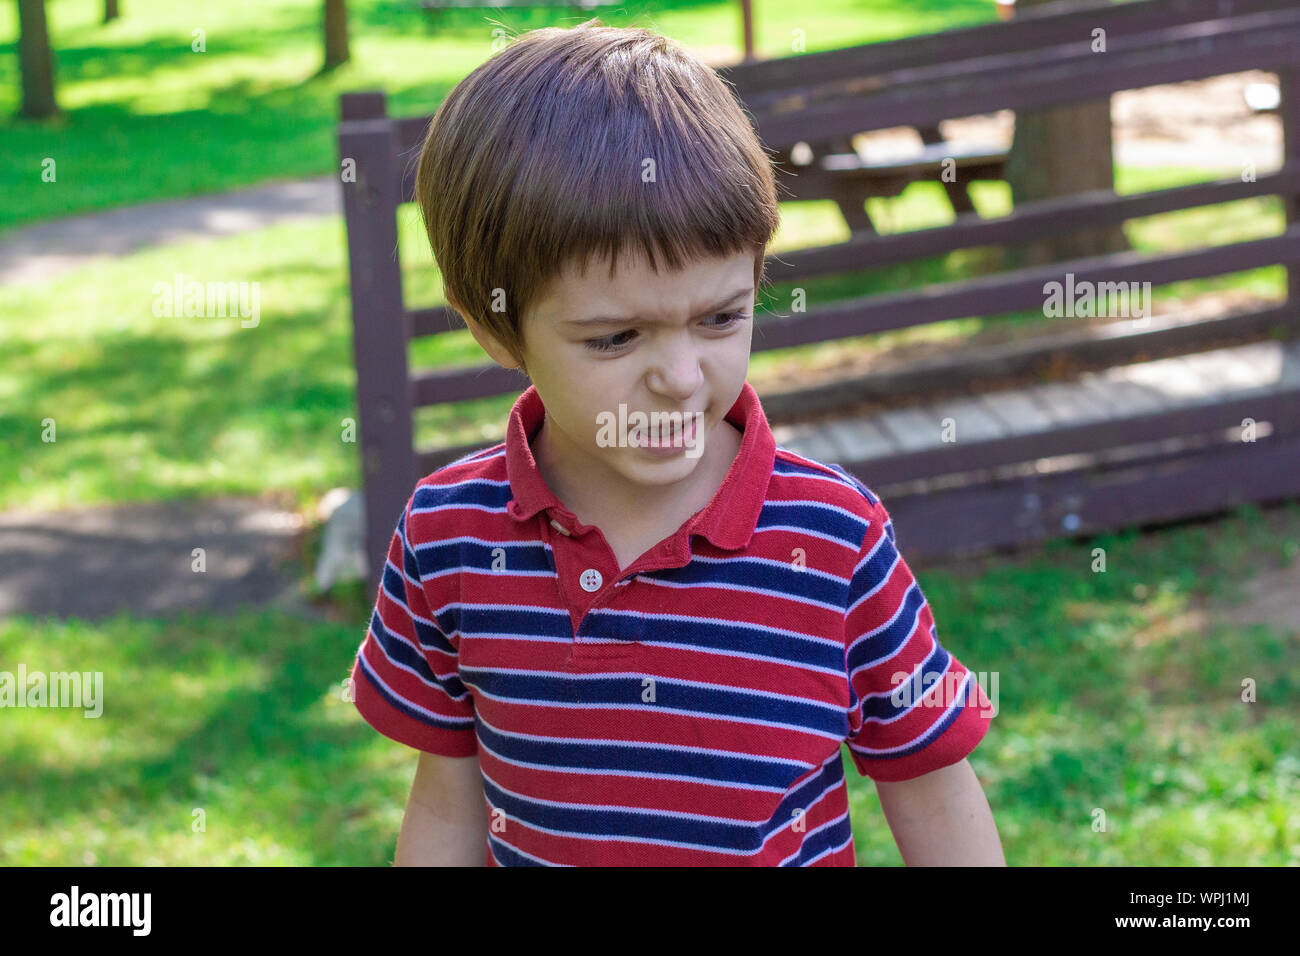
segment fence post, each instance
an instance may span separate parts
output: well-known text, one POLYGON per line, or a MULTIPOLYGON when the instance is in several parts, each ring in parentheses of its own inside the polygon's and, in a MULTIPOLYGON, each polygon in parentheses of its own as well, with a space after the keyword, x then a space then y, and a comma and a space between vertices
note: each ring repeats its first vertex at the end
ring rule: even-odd
POLYGON ((407 358, 409 333, 398 253, 397 220, 401 180, 398 166, 395 124, 387 118, 383 93, 343 94, 340 103, 339 149, 348 250, 365 518, 365 537, 370 589, 377 591, 393 532, 418 475, 414 445, 411 392, 407 358))
MULTIPOLYGON (((1282 125, 1283 143, 1282 163, 1300 163, 1300 70, 1280 70, 1278 74, 1280 99, 1279 106, 1279 117, 1282 125)), ((1300 264, 1293 263, 1287 266, 1287 301, 1291 314, 1291 327, 1293 334, 1300 334, 1300 264)), ((1287 228, 1300 226, 1300 192, 1283 196, 1287 228)))

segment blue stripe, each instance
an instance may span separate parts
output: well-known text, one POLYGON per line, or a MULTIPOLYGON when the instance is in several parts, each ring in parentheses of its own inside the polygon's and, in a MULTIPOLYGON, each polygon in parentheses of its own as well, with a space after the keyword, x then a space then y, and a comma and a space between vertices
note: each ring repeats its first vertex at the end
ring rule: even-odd
POLYGON ((503 809, 508 817, 529 826, 562 833, 585 834, 611 840, 630 837, 688 845, 701 849, 730 850, 745 854, 756 854, 772 834, 794 823, 794 808, 807 807, 844 775, 838 751, 820 773, 808 779, 782 801, 772 819, 761 824, 681 817, 635 809, 606 809, 598 807, 552 806, 509 795, 485 775, 484 788, 489 804, 495 809, 503 809))
POLYGON ((372 610, 370 631, 385 656, 391 661, 405 666, 426 680, 436 682, 437 678, 430 668, 428 662, 418 650, 410 645, 404 638, 389 631, 384 626, 378 608, 372 610))
POLYGON ((867 698, 863 704, 863 719, 873 718, 888 721, 900 716, 920 704, 921 697, 928 691, 934 691, 935 681, 942 682, 951 660, 951 655, 941 646, 936 643, 931 653, 919 670, 912 678, 897 685, 891 684, 891 693, 887 696, 867 698), (896 693, 905 703, 896 703, 894 697, 896 693), (900 692, 899 687, 906 689, 900 692))
POLYGON ((829 467, 837 471, 850 480, 853 484, 873 506, 878 504, 880 499, 859 479, 854 475, 848 472, 838 464, 830 464, 829 467))
POLYGON ((504 867, 508 866, 529 867, 543 867, 547 865, 520 854, 504 844, 489 831, 488 838, 494 856, 499 864, 504 867))
POLYGON ((474 718, 446 718, 436 715, 426 714, 413 708, 402 698, 390 692, 372 678, 368 670, 369 663, 362 659, 359 670, 369 686, 394 709, 424 725, 454 731, 463 731, 472 727, 474 718))
POLYGON ((893 656, 915 630, 921 609, 927 604, 917 582, 913 581, 904 598, 901 611, 891 624, 872 637, 863 639, 858 635, 850 635, 848 639, 849 648, 846 657, 846 671, 850 675, 867 661, 893 656))
MULTIPOLYGON (((483 747, 506 760, 527 765, 537 765, 575 772, 618 771, 686 777, 723 784, 738 784, 784 791, 809 768, 806 764, 792 760, 739 754, 702 753, 681 749, 659 748, 633 740, 624 745, 524 739, 499 733, 483 723, 479 729, 479 739, 483 747)), ((637 692, 641 690, 639 681, 634 685, 637 692)))
MULTIPOLYGON (((788 632, 769 630, 722 618, 695 620, 674 616, 659 617, 643 612, 619 612, 615 609, 596 607, 582 621, 578 634, 622 641, 644 643, 662 643, 687 649, 693 648, 750 655, 793 666, 815 667, 836 673, 842 672, 844 664, 843 648, 839 641, 806 639, 788 632)), ((828 611, 828 620, 834 620, 838 630, 839 615, 828 611)), ((565 635, 571 639, 571 629, 565 635)))
MULTIPOLYGON (((932 726, 913 744, 908 746, 897 752, 886 754, 858 754, 868 760, 880 760, 895 759, 909 756, 922 750, 934 743, 961 714, 966 707, 964 694, 959 697, 955 706, 942 719, 932 726)), ((868 725, 864 725, 862 733, 866 733, 868 725)))
MULTIPOLYGON (((455 649, 438 628, 417 619, 409 614, 409 598, 406 582, 390 563, 386 563, 382 580, 383 590, 391 600, 399 602, 403 607, 393 607, 393 612, 405 616, 411 621, 418 643, 423 647, 440 651, 449 654, 456 654, 455 649)), ((378 613, 378 603, 374 609, 378 613)))
POLYGON ((844 542, 848 548, 857 551, 867 525, 863 520, 837 509, 816 507, 799 502, 781 502, 768 500, 763 506, 756 524, 756 532, 769 528, 794 526, 820 532, 844 542))
POLYGON ((509 572, 551 572, 545 544, 539 541, 523 542, 502 541, 494 542, 450 540, 420 546, 419 557, 430 574, 452 570, 463 572, 473 571, 503 574, 509 572), (497 549, 504 551, 503 571, 492 571, 497 549))
POLYGON ((572 619, 567 612, 559 609, 518 607, 506 608, 497 606, 463 605, 460 612, 462 638, 472 639, 478 635, 489 637, 519 635, 543 637, 573 641, 572 619))
POLYGON ((846 816, 842 816, 839 820, 829 826, 824 827, 816 833, 808 835, 803 842, 798 852, 785 866, 803 866, 810 865, 810 861, 827 851, 844 843, 852 836, 851 820, 846 816))
POLYGON ((813 573, 785 561, 769 560, 750 560, 740 557, 731 559, 692 561, 683 567, 660 569, 645 574, 667 582, 686 585, 706 585, 727 588, 741 586, 776 592, 773 596, 788 595, 792 600, 809 599, 821 602, 835 608, 843 606, 846 585, 842 579, 828 575, 813 573))
POLYGON ((449 485, 423 485, 415 489, 411 499, 410 510, 430 509, 452 505, 457 506, 475 505, 497 509, 503 509, 513 497, 509 483, 505 481, 498 483, 494 480, 484 479, 468 479, 449 485))
POLYGON ((751 722, 759 726, 774 723, 818 733, 825 736, 842 735, 847 731, 847 714, 835 707, 769 696, 755 690, 692 686, 668 679, 655 678, 655 704, 642 704, 643 676, 595 676, 580 680, 567 675, 512 673, 461 666, 461 677, 485 695, 519 704, 549 705, 580 704, 587 707, 618 705, 651 711, 674 711, 718 719, 751 722))

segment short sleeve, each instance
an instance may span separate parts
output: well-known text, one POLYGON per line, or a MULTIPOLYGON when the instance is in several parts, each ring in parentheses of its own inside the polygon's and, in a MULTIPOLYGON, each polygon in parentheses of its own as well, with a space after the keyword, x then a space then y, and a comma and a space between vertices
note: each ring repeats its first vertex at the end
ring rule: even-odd
POLYGON ((845 620, 845 664, 849 682, 849 751, 859 773, 878 781, 906 781, 965 759, 986 733, 995 712, 974 674, 940 644, 929 604, 896 546, 893 525, 883 504, 877 499, 870 504, 870 517, 851 580, 845 620))
POLYGON ((473 756, 477 751, 473 698, 458 676, 458 644, 450 640, 439 627, 430 608, 417 557, 418 544, 408 540, 413 494, 399 519, 389 549, 369 627, 352 666, 353 702, 364 719, 381 734, 418 750, 450 757, 473 756))

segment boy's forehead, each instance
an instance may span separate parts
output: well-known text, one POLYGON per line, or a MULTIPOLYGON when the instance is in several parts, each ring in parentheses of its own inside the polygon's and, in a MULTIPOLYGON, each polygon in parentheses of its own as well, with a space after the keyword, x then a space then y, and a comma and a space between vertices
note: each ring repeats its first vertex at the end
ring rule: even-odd
POLYGON ((571 265, 561 271, 548 286, 546 298, 553 311, 570 320, 615 316, 667 314, 684 311, 701 312, 713 307, 725 305, 745 292, 753 290, 753 257, 745 252, 732 256, 688 261, 681 270, 671 270, 662 265, 657 273, 642 256, 621 255, 611 277, 608 258, 589 261, 584 269, 571 265))

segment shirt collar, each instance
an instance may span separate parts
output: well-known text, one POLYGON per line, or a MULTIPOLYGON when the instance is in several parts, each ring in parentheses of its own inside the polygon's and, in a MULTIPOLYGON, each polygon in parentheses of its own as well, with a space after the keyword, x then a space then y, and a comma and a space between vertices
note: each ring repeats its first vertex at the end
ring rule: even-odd
MULTIPOLYGON (((724 417, 742 430, 741 447, 725 478, 706 508, 692 516, 679 530, 679 534, 701 534, 717 547, 733 550, 745 548, 752 536, 765 500, 775 458, 775 440, 756 393, 747 380, 738 398, 724 417)), ((547 485, 538 468, 529 442, 543 424, 545 408, 535 386, 530 385, 513 406, 506 431, 507 474, 513 497, 507 507, 508 514, 520 521, 530 520, 539 512, 548 509, 571 520, 579 534, 584 528, 547 485)))

